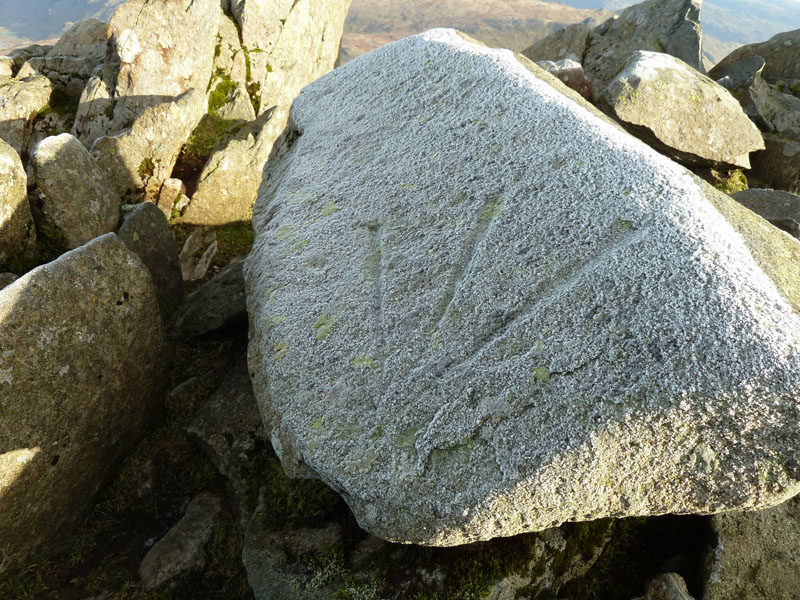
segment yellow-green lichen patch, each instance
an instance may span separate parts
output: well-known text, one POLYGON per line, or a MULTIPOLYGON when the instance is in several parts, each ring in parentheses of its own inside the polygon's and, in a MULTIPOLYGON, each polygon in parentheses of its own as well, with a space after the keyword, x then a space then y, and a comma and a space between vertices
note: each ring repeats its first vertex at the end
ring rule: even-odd
POLYGON ((544 366, 541 366, 534 369, 531 378, 531 383, 545 383, 549 382, 551 374, 548 368, 544 366))
POLYGON ((615 218, 615 227, 622 231, 627 231, 633 228, 633 222, 629 220, 623 219, 620 217, 615 218))
POLYGON ((264 325, 268 329, 270 329, 280 325, 286 322, 287 318, 284 314, 274 314, 265 319, 264 325))
POLYGON ((276 237, 279 241, 283 241, 291 237, 293 233, 293 228, 289 225, 282 227, 277 231, 276 237))
POLYGON ((339 209, 334 201, 328 201, 320 212, 320 217, 326 217, 330 216, 339 210, 339 209))
POLYGON ((324 312, 317 320, 315 324, 315 339, 319 341, 325 339, 332 331, 338 322, 338 317, 324 312))
POLYGON ((484 211, 482 215, 480 220, 482 223, 486 223, 492 220, 500 217, 505 214, 502 205, 503 201, 504 200, 500 199, 490 203, 484 211))
POLYGON ((296 243, 292 246, 292 250, 295 251, 301 251, 307 245, 310 243, 310 239, 306 238, 306 239, 301 240, 296 243))
POLYGON ((286 357, 289 347, 289 343, 281 340, 277 340, 273 346, 273 355, 275 361, 279 361, 286 357))
POLYGON ((208 100, 208 113, 216 115, 221 108, 228 102, 228 94, 236 88, 236 85, 229 76, 220 70, 218 70, 216 76, 219 80, 217 86, 210 92, 208 100))
POLYGON ((360 356, 353 359, 352 366, 358 369, 365 369, 374 367, 376 364, 375 360, 371 357, 367 356, 360 356))

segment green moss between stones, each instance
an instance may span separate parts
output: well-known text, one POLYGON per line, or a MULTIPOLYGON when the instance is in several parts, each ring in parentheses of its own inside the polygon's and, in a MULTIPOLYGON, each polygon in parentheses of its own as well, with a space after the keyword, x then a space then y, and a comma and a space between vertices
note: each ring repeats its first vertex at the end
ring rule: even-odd
POLYGON ((236 85, 229 76, 220 70, 218 70, 215 76, 219 79, 219 83, 209 95, 208 102, 208 111, 210 114, 217 115, 218 111, 228 102, 228 94, 235 89, 236 85))
POLYGON ((337 512, 343 509, 344 503, 341 497, 320 481, 311 479, 290 479, 284 472, 277 456, 266 444, 258 447, 252 462, 253 468, 246 474, 247 492, 246 498, 248 506, 251 510, 255 509, 259 496, 259 491, 262 490, 262 508, 256 518, 265 529, 275 531, 299 527, 310 527, 321 526, 337 512))
POLYGON ((241 126, 240 122, 226 120, 221 118, 215 114, 209 113, 204 116, 190 135, 188 140, 183 149, 183 154, 187 155, 203 160, 207 159, 220 142, 226 133, 235 133, 241 126))
POLYGON ((138 168, 138 174, 141 179, 145 179, 151 177, 154 173, 155 169, 155 165, 151 157, 145 157, 141 162, 138 168))
POLYGON ((747 178, 741 169, 729 171, 711 171, 712 175, 716 181, 714 183, 715 188, 723 192, 731 195, 748 189, 748 182, 747 178))

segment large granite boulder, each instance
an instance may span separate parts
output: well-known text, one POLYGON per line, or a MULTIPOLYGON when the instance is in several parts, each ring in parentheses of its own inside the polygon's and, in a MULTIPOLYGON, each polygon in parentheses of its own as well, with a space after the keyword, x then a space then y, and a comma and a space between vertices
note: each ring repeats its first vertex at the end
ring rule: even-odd
POLYGON ((27 143, 31 133, 32 123, 35 117, 49 105, 52 89, 52 83, 41 74, 27 79, 0 79, 0 139, 9 144, 20 156, 27 147, 27 143))
POLYGON ((67 133, 46 138, 35 147, 31 159, 31 198, 38 220, 46 225, 43 229, 47 231, 53 244, 64 249, 74 249, 96 237, 115 230, 120 220, 120 200, 104 170, 99 166, 77 138, 67 133))
POLYGON ((0 271, 7 268, 17 270, 17 263, 27 255, 35 242, 35 231, 27 195, 27 177, 20 158, 13 148, 0 139, 0 271))
POLYGON ((45 55, 31 58, 28 63, 52 82, 55 88, 75 98, 79 97, 86 84, 98 66, 103 63, 106 52, 108 24, 96 19, 92 18, 77 22, 64 33, 59 40, 45 55))
POLYGON ((776 507, 758 512, 736 512, 716 515, 711 519, 716 542, 707 559, 705 589, 703 595, 703 600, 731 600, 741 598, 749 600, 800 600, 800 556, 797 551, 800 538, 800 496, 776 507))
POLYGON ((633 53, 621 72, 597 95, 598 102, 606 112, 627 126, 637 136, 683 163, 707 167, 750 168, 749 153, 764 149, 763 139, 758 129, 743 111, 739 103, 725 88, 671 55, 646 51, 638 51, 633 53))
POLYGON ((378 49, 307 86, 293 105, 291 125, 267 165, 253 219, 257 238, 244 268, 251 322, 250 370, 266 430, 289 475, 321 478, 345 498, 362 526, 385 539, 433 545, 453 545, 608 516, 713 512, 775 505, 800 492, 800 472, 796 460, 800 388, 800 244, 617 127, 565 86, 524 58, 471 43, 452 30, 435 30, 378 49))
POLYGON ((258 119, 217 150, 209 159, 200 176, 198 187, 181 219, 188 224, 216 225, 249 219, 261 177, 261 172, 275 141, 286 125, 291 102, 304 86, 333 68, 339 53, 340 41, 350 0, 282 0, 273 3, 241 2, 231 8, 241 27, 243 49, 249 58, 251 75, 247 85, 252 101, 258 108, 258 119))
POLYGON ((220 16, 219 3, 214 0, 168 0, 154 3, 147 0, 130 0, 116 10, 110 22, 108 48, 102 74, 91 78, 82 94, 73 132, 114 175, 114 179, 121 193, 139 198, 144 188, 152 188, 156 195, 161 183, 170 176, 181 147, 206 111, 206 92, 210 80, 220 16))
POLYGON ((788 90, 800 80, 800 29, 781 33, 764 42, 746 45, 737 48, 712 68, 709 72, 710 77, 717 79, 734 64, 753 56, 760 56, 766 62, 762 75, 765 81, 775 84, 781 84, 788 90))
POLYGON ((154 290, 148 271, 114 234, 108 234, 28 273, 0 291, 0 414, 3 422, 0 438, 0 573, 70 546, 72 532, 81 525, 101 484, 139 438, 156 411, 165 368, 163 359, 166 349, 154 290))
POLYGON ((702 35, 699 20, 701 0, 650 0, 629 7, 600 25, 589 31, 577 25, 561 32, 557 32, 524 50, 522 54, 535 61, 549 60, 554 61, 569 58, 580 61, 596 92, 611 81, 629 62, 632 53, 638 50, 661 52, 677 57, 694 69, 703 73, 701 50, 702 35))

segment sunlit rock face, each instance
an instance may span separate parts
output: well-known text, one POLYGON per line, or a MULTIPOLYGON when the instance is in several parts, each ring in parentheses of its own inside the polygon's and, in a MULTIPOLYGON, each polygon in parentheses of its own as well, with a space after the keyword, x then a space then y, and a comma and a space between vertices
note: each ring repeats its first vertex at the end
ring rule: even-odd
POLYGON ((433 545, 452 545, 548 528, 565 521, 669 513, 704 513, 775 505, 800 491, 796 454, 800 411, 800 248, 795 241, 614 125, 574 93, 524 58, 473 44, 452 30, 436 30, 377 49, 307 86, 293 105, 290 125, 267 166, 254 213, 256 241, 245 267, 251 325, 250 370, 266 429, 288 473, 319 477, 344 496, 362 526, 385 539, 433 545))
POLYGON ((81 525, 102 482, 121 459, 125 457, 156 413, 164 374, 163 357, 166 351, 156 295, 148 270, 115 234, 107 234, 34 270, 0 290, 0 518, 0 572, 41 559, 71 543, 71 533, 81 525))

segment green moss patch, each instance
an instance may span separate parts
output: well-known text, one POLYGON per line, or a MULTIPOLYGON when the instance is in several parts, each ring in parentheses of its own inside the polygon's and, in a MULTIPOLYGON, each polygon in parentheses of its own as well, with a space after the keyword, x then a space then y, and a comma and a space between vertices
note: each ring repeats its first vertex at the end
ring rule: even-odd
POLYGON ((219 80, 219 82, 212 92, 210 92, 208 100, 208 112, 211 114, 217 114, 219 110, 228 102, 228 96, 236 87, 236 85, 229 76, 218 70, 216 76, 219 80))
POLYGON ((262 508, 256 517, 266 530, 275 531, 295 528, 320 526, 344 509, 344 503, 341 497, 320 481, 312 479, 293 479, 286 476, 277 457, 272 450, 265 445, 260 447, 253 461, 253 469, 247 474, 247 504, 253 510, 258 500, 259 491, 262 490, 262 508))

